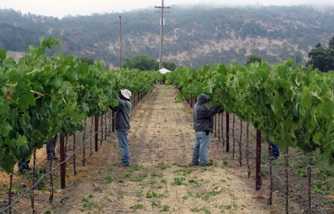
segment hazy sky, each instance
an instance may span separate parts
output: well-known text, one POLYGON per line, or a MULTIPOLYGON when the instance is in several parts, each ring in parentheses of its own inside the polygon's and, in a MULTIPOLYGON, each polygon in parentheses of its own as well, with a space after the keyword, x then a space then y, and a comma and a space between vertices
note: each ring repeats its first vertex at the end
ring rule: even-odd
MULTIPOLYGON (((121 11, 144 8, 149 8, 154 6, 160 4, 161 0, 0 0, 0 9, 7 8, 12 8, 16 10, 19 10, 25 13, 30 12, 36 14, 51 16, 56 16, 60 17, 68 15, 77 15, 79 14, 84 15, 93 13, 97 13, 121 11)), ((195 5, 201 3, 201 4, 222 5, 244 5, 242 6, 251 5, 297 5, 301 4, 312 5, 334 5, 334 0, 232 0, 234 1, 228 0, 165 0, 166 4, 171 5, 195 5)))

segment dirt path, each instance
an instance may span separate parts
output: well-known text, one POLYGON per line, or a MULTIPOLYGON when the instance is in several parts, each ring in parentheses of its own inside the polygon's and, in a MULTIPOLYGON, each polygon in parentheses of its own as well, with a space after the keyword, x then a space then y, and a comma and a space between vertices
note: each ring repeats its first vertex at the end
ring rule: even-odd
POLYGON ((214 165, 206 168, 188 166, 191 161, 192 146, 194 141, 194 134, 192 128, 191 110, 182 103, 176 101, 177 90, 168 86, 158 86, 138 107, 132 118, 132 128, 129 135, 130 147, 132 158, 132 167, 126 169, 118 167, 117 146, 115 141, 103 146, 103 152, 99 157, 100 165, 91 168, 87 176, 76 186, 66 192, 62 204, 49 209, 53 213, 176 213, 180 214, 193 213, 234 213, 241 214, 245 213, 254 214, 270 213, 263 203, 256 200, 251 185, 241 178, 228 167, 221 151, 220 144, 214 142, 210 146, 210 159, 214 160, 214 165))

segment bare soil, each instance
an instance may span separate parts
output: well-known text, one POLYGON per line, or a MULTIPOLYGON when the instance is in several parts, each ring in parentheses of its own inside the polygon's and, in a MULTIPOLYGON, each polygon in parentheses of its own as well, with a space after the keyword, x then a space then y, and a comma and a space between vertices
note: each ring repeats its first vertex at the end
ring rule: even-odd
POLYGON ((176 100, 177 90, 169 86, 157 86, 150 95, 146 96, 144 100, 138 107, 132 116, 132 127, 129 134, 132 167, 124 168, 119 166, 118 148, 114 137, 108 143, 103 145, 102 151, 92 158, 85 170, 80 172, 75 184, 60 194, 61 199, 52 206, 45 208, 44 212, 55 213, 163 213, 222 213, 251 214, 282 213, 283 207, 279 204, 271 209, 267 207, 265 198, 261 194, 255 192, 253 188, 253 180, 246 179, 246 173, 237 167, 231 167, 230 160, 222 150, 220 142, 214 140, 210 146, 210 157, 213 161, 213 165, 209 167, 190 167, 192 148, 194 141, 194 133, 192 127, 191 109, 184 104, 176 100))

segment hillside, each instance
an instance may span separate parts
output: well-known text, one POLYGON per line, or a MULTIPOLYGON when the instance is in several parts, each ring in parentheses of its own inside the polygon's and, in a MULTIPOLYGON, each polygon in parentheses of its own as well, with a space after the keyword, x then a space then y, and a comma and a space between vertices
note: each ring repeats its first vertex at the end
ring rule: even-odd
MULTIPOLYGON (((246 57, 253 53, 264 57, 271 62, 275 62, 292 57, 301 63, 307 56, 308 51, 320 41, 324 43, 334 35, 334 12, 329 9, 325 10, 319 10, 306 7, 219 8, 200 7, 186 8, 175 7, 167 13, 166 40, 166 48, 165 52, 168 60, 177 62, 179 64, 197 66, 208 63, 228 62, 232 61, 245 62, 246 57)), ((22 51, 27 48, 29 44, 37 43, 39 37, 52 35, 61 38, 64 42, 63 47, 64 51, 94 58, 100 58, 115 65, 117 64, 118 38, 118 14, 98 14, 90 16, 68 17, 61 19, 31 15, 23 15, 14 11, 6 10, 0 10, 0 47, 15 51, 22 51)), ((124 21, 124 44, 126 58, 139 53, 145 53, 158 58, 159 46, 159 12, 153 10, 141 10, 123 13, 124 21)))

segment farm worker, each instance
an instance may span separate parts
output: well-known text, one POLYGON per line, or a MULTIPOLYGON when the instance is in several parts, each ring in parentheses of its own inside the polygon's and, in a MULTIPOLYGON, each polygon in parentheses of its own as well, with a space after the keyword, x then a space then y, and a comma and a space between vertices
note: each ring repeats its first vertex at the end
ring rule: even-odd
POLYGON ((55 136, 47 142, 46 147, 47 155, 47 159, 50 160, 55 160, 57 159, 55 150, 56 148, 57 139, 57 135, 55 136))
POLYGON ((193 149, 193 154, 192 165, 196 165, 207 166, 208 164, 208 146, 210 142, 210 134, 213 130, 213 116, 217 113, 222 112, 222 109, 218 107, 209 107, 208 102, 209 104, 210 98, 207 94, 202 94, 197 97, 197 101, 193 108, 193 122, 194 122, 193 126, 195 130, 196 134, 196 142, 193 149))
MULTIPOLYGON (((46 145, 47 157, 48 160, 52 160, 51 159, 55 160, 56 158, 56 154, 55 150, 57 138, 57 134, 56 136, 49 140, 46 145)), ((23 174, 27 171, 31 170, 30 165, 29 167, 30 159, 31 158, 22 158, 19 162, 18 164, 19 172, 23 174)))
POLYGON ((274 160, 277 160, 280 156, 280 150, 278 145, 273 143, 269 140, 268 139, 268 143, 271 145, 272 151, 271 155, 274 160))
POLYGON ((29 165, 30 161, 30 158, 26 159, 24 158, 20 160, 19 159, 18 165, 19 171, 22 175, 23 174, 27 171, 30 171, 31 169, 29 165))
POLYGON ((118 98, 119 103, 117 107, 113 108, 112 109, 116 111, 116 130, 118 141, 120 152, 122 165, 125 167, 129 166, 129 156, 128 135, 128 131, 130 128, 130 115, 132 107, 130 100, 132 95, 131 91, 127 89, 122 89, 121 91, 120 89, 119 100, 118 98))

